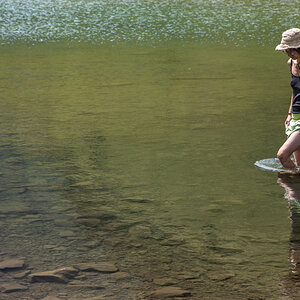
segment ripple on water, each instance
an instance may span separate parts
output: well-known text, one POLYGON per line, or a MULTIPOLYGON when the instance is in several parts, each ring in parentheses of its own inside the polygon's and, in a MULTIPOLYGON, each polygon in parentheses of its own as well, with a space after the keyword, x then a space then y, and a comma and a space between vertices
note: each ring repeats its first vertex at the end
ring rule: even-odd
POLYGON ((145 41, 158 42, 175 39, 179 40, 214 41, 221 44, 232 43, 242 45, 252 40, 261 43, 276 43, 282 31, 296 25, 292 22, 299 14, 300 0, 291 1, 275 0, 256 0, 252 1, 244 0, 231 1, 213 0, 209 1, 205 0, 164 0, 160 1, 152 0, 76 0, 26 0, 0 0, 0 44, 12 44, 16 42, 26 42, 33 43, 49 41, 53 42, 62 40, 73 41, 81 41, 102 43, 126 41, 141 42, 145 41))
MULTIPOLYGON (((278 158, 266 158, 268 159, 263 159, 255 162, 254 164, 258 167, 265 170, 276 172, 291 172, 295 173, 294 169, 293 171, 292 171, 283 167, 278 158)), ((298 172, 296 173, 300 172, 300 168, 298 167, 296 171, 298 172)))

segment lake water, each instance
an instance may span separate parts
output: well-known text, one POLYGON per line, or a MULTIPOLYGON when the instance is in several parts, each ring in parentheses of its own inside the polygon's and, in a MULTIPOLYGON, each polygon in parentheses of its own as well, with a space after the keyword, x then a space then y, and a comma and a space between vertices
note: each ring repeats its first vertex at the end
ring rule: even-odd
POLYGON ((106 299, 147 299, 152 292, 166 286, 174 286, 189 291, 188 299, 297 299, 299 291, 300 235, 299 226, 299 176, 263 171, 253 165, 256 160, 273 157, 284 140, 284 123, 291 93, 287 56, 274 51, 283 30, 297 26, 293 21, 299 14, 300 1, 73 1, 12 1, 0 1, 0 202, 0 261, 16 258, 25 260, 25 270, 33 273, 84 263, 113 262, 120 270, 112 274, 89 272, 81 274, 66 284, 48 282, 32 283, 29 276, 16 280, 20 270, 0 270, 0 299, 42 299, 49 295, 65 299, 91 299, 99 295, 106 299), (26 286, 24 291, 5 293, 3 284, 14 282, 26 286))

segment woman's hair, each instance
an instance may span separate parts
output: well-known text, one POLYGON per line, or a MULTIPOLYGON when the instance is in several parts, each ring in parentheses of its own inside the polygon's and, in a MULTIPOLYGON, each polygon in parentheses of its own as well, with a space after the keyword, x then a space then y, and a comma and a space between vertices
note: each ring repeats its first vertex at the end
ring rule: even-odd
POLYGON ((290 50, 294 50, 300 54, 300 48, 294 48, 292 49, 290 50))

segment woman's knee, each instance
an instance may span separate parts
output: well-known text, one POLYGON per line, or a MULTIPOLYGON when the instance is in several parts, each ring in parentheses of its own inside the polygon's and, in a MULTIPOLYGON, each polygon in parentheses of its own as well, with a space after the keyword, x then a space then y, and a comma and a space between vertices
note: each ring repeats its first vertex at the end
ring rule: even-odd
POLYGON ((277 154, 277 158, 282 162, 282 161, 286 161, 288 158, 289 156, 290 158, 290 154, 285 151, 284 149, 280 148, 277 154))

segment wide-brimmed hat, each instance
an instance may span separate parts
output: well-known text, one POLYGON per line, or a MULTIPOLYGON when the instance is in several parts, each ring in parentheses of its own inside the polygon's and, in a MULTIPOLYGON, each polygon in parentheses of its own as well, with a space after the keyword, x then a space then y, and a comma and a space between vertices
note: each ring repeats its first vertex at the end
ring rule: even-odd
POLYGON ((285 50, 291 48, 300 48, 300 29, 298 28, 292 28, 282 33, 282 38, 281 43, 274 49, 277 50, 285 50))

